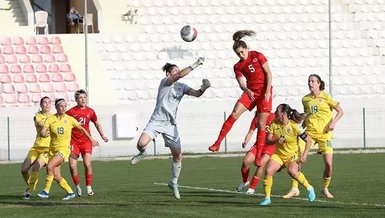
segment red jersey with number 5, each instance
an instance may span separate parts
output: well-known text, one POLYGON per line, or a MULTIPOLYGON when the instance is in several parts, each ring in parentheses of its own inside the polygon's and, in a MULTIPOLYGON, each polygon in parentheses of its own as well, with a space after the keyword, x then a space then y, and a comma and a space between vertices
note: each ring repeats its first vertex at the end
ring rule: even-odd
POLYGON ((246 78, 247 82, 247 86, 250 90, 255 91, 261 91, 266 89, 265 73, 264 72, 262 68, 262 65, 267 62, 266 58, 263 54, 256 51, 249 51, 248 54, 248 58, 245 60, 241 60, 237 63, 234 66, 234 70, 236 78, 242 77, 243 76, 246 78))
MULTIPOLYGON (((91 133, 90 132, 89 124, 91 120, 94 124, 97 120, 97 116, 94 110, 91 108, 87 106, 85 108, 81 108, 77 106, 74 106, 74 107, 67 111, 66 113, 71 116, 75 118, 84 129, 89 133, 91 133)), ((74 144, 79 145, 87 143, 89 143, 89 139, 79 130, 75 128, 72 130, 71 139, 71 145, 74 144)))

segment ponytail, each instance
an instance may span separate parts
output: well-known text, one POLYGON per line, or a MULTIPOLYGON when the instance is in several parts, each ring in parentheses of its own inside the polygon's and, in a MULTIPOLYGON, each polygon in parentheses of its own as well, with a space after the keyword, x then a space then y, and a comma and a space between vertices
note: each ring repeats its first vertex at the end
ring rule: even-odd
POLYGON ((239 30, 233 34, 233 41, 234 39, 233 49, 234 51, 240 47, 244 48, 248 48, 247 44, 242 40, 240 40, 246 36, 254 36, 256 33, 254 31, 248 30, 239 30))
POLYGON ((299 113, 296 109, 292 109, 288 104, 281 104, 277 107, 281 107, 281 111, 284 113, 286 113, 288 118, 293 121, 297 123, 301 123, 306 117, 306 114, 304 113, 299 113))

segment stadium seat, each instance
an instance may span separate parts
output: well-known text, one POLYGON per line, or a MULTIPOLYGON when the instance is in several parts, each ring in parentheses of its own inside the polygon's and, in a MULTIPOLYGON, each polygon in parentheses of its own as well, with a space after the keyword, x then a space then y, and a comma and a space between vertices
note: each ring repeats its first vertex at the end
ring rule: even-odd
POLYGON ((19 74, 14 74, 12 79, 13 83, 24 83, 25 82, 24 79, 23 75, 19 74))
POLYGON ((55 57, 53 54, 49 53, 50 54, 45 54, 43 57, 45 63, 52 63, 56 62, 55 57))
POLYGON ((39 54, 33 54, 31 59, 33 63, 42 63, 43 61, 43 57, 39 54))
POLYGON ((12 45, 11 38, 6 36, 1 36, 0 39, 0 44, 4 46, 8 46, 12 45))
POLYGON ((19 93, 28 93, 28 89, 27 85, 23 83, 24 84, 19 84, 16 86, 15 87, 16 92, 19 93))
POLYGON ((16 104, 17 102, 17 96, 14 94, 7 94, 9 95, 5 95, 4 102, 7 104, 16 104))
POLYGON ((41 88, 39 84, 35 83, 31 84, 29 84, 29 91, 32 93, 41 93, 41 88))
POLYGON ((39 52, 39 51, 36 45, 29 45, 27 48, 27 53, 30 54, 38 54, 39 52))
POLYGON ((67 74, 63 74, 64 80, 64 81, 68 82, 72 82, 76 81, 76 78, 74 74, 72 73, 65 73, 67 74))
POLYGON ((37 38, 37 43, 40 45, 49 45, 49 41, 47 37, 45 36, 39 36, 35 37, 37 38))
POLYGON ((37 82, 37 78, 35 74, 27 74, 26 76, 25 74, 25 79, 27 83, 36 83, 37 82))
POLYGON ((22 93, 18 95, 18 102, 21 103, 29 103, 31 102, 30 99, 29 95, 27 94, 22 93))
MULTIPOLYGON (((44 28, 44 34, 48 34, 48 13, 47 11, 39 10, 40 11, 35 11, 34 15, 35 17, 35 30, 36 34, 39 34, 38 28, 44 28)), ((47 41, 48 43, 48 38, 47 41)))
POLYGON ((61 44, 61 40, 59 36, 52 36, 50 39, 50 44, 55 45, 60 45, 61 44))
POLYGON ((25 47, 23 46, 25 45, 19 45, 17 46, 16 46, 15 50, 15 54, 26 54, 27 52, 25 47))
POLYGON ((55 91, 58 92, 67 92, 67 88, 65 83, 59 83, 55 85, 55 91))
POLYGON ((52 49, 52 52, 55 53, 64 53, 63 49, 61 45, 54 45, 52 49))
POLYGON ((19 61, 17 62, 24 64, 29 64, 31 61, 29 55, 23 54, 24 55, 19 55, 19 61))
POLYGON ((39 73, 38 80, 39 82, 44 83, 50 82, 50 78, 48 74, 44 73, 40 74, 39 73))
POLYGON ((48 72, 53 73, 59 73, 59 68, 58 64, 51 64, 49 65, 48 66, 48 72))
POLYGON ((24 64, 23 67, 23 73, 34 73, 35 71, 35 69, 33 65, 31 64, 24 64))
POLYGON ((40 46, 39 52, 42 54, 50 54, 51 52, 51 48, 47 45, 44 45, 40 46))
POLYGON ((76 83, 68 83, 67 86, 67 91, 71 92, 75 92, 75 91, 79 90, 79 85, 76 83))
POLYGON ((13 84, 3 84, 3 92, 6 94, 14 94, 15 92, 15 88, 13 84))
MULTIPOLYGON (((63 76, 59 73, 53 73, 55 74, 51 74, 51 81, 54 82, 63 82, 63 76)), ((56 84, 55 86, 57 86, 56 84)))
POLYGON ((3 54, 8 55, 14 54, 14 50, 12 46, 5 46, 2 48, 3 54))
POLYGON ((15 65, 11 65, 10 72, 13 73, 17 73, 15 74, 22 73, 22 71, 20 65, 16 64, 15 65))
POLYGON ((12 54, 10 55, 6 55, 5 58, 6 59, 6 63, 11 64, 16 64, 18 62, 17 57, 17 56, 12 54))
POLYGON ((18 36, 14 36, 13 38, 12 36, 12 44, 15 45, 24 45, 24 41, 23 37, 18 36))
POLYGON ((66 64, 61 64, 60 67, 60 72, 71 72, 72 70, 71 71, 71 66, 70 65, 65 63, 66 64))
POLYGON ((9 72, 8 66, 4 64, 0 64, 0 74, 8 74, 9 72))
POLYGON ((50 83, 44 83, 46 84, 42 84, 41 87, 43 92, 46 93, 53 93, 54 91, 54 86, 50 83))
POLYGON ((36 38, 33 36, 31 36, 27 38, 26 43, 28 45, 36 45, 37 43, 36 38))
MULTIPOLYGON (((42 98, 41 94, 37 93, 36 93, 32 94, 32 95, 31 99, 32 103, 40 103, 41 98, 42 98)), ((53 100, 55 99, 50 99, 53 100)))
POLYGON ((36 67, 36 72, 39 73, 47 73, 47 68, 45 64, 37 64, 36 67))
POLYGON ((3 55, 0 54, 0 64, 4 64, 5 63, 5 59, 3 55))
POLYGON ((68 59, 66 54, 58 54, 57 57, 57 62, 68 62, 68 59))

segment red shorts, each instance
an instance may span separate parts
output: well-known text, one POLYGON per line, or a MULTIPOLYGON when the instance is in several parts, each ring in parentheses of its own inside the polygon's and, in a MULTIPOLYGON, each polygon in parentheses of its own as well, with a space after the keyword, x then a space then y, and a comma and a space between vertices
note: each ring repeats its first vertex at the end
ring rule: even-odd
POLYGON ((254 100, 251 100, 248 95, 247 92, 243 92, 243 93, 240 97, 237 102, 241 103, 243 105, 250 111, 256 106, 257 106, 257 111, 260 113, 266 112, 270 112, 272 109, 272 88, 270 98, 268 101, 265 101, 264 93, 260 92, 254 92, 254 100))
POLYGON ((80 155, 84 156, 84 154, 88 153, 92 154, 92 146, 91 142, 88 141, 88 142, 73 144, 71 144, 71 154, 73 154, 79 157, 80 155))
MULTIPOLYGON (((266 145, 263 147, 262 154, 266 154, 270 156, 273 154, 274 154, 275 150, 275 146, 274 144, 272 145, 266 145)), ((256 146, 252 146, 249 150, 249 152, 250 152, 256 156, 257 154, 257 148, 256 146)))

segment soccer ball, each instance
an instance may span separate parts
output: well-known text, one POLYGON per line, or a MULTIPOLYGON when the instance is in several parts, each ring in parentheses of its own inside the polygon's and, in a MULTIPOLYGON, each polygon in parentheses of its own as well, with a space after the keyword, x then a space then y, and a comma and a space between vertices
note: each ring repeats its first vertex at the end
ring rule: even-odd
POLYGON ((186 25, 181 29, 180 34, 182 39, 187 42, 191 42, 195 40, 197 36, 197 30, 193 27, 189 25, 186 25))

